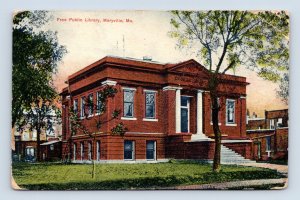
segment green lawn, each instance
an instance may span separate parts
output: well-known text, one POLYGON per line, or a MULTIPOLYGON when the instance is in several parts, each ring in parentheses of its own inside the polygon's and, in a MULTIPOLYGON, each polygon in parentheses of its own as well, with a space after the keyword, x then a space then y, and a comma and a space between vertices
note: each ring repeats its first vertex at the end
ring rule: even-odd
POLYGON ((179 162, 173 163, 147 164, 100 164, 96 165, 96 177, 92 180, 92 165, 84 164, 68 164, 70 165, 48 163, 40 164, 19 163, 12 166, 13 176, 17 184, 22 188, 33 190, 88 190, 131 189, 153 189, 161 187, 165 187, 179 185, 200 184, 216 182, 223 182, 237 180, 264 179, 269 178, 278 178, 282 177, 277 172, 273 170, 250 167, 234 166, 222 165, 222 172, 218 173, 211 172, 211 165, 207 164, 187 163, 179 162))

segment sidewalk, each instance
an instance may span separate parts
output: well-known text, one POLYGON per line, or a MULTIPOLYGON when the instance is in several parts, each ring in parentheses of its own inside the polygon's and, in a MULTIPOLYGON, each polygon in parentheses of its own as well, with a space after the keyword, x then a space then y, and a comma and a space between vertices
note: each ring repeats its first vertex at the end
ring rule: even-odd
POLYGON ((258 187, 270 185, 284 184, 284 186, 282 187, 274 187, 271 189, 283 189, 287 187, 287 178, 283 178, 279 179, 265 179, 255 180, 237 181, 220 183, 216 183, 199 185, 176 186, 172 187, 165 188, 163 189, 172 190, 219 190, 238 189, 243 188, 247 189, 251 189, 254 187, 258 187))
POLYGON ((247 163, 243 164, 238 164, 244 166, 258 167, 271 169, 276 170, 280 173, 286 176, 288 175, 288 165, 279 165, 275 164, 263 163, 247 163))

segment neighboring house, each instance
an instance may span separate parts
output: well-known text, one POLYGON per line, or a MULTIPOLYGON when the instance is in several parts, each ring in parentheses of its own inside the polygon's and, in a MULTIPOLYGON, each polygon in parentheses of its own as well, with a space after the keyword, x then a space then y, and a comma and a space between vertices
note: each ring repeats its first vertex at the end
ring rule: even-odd
MULTIPOLYGON (((37 133, 35 129, 31 130, 29 126, 28 126, 21 130, 16 129, 18 128, 13 129, 15 130, 14 136, 15 134, 15 150, 13 153, 13 159, 17 161, 25 161, 32 162, 36 161, 36 157, 37 153, 36 154, 37 146, 37 133)), ((40 138, 41 142, 45 142, 46 140, 46 133, 42 131, 40 138)))
POLYGON ((280 110, 265 111, 265 118, 248 118, 247 130, 247 134, 253 141, 253 158, 257 160, 267 160, 271 159, 275 160, 280 159, 287 160, 288 156, 288 109, 280 110))
MULTIPOLYGON (((116 162, 131 161, 135 162, 162 161, 170 158, 181 159, 191 159, 212 160, 214 152, 214 145, 211 112, 211 102, 208 87, 209 71, 193 59, 175 64, 164 64, 148 60, 107 56, 77 72, 69 76, 67 81, 68 85, 62 92, 62 140, 63 144, 62 151, 63 159, 70 159, 74 162, 88 162, 92 160, 107 162, 112 161, 116 162), (101 103, 97 101, 98 92, 107 85, 115 87, 118 91, 113 99, 107 101, 107 111, 100 118, 106 122, 114 109, 121 109, 121 116, 102 126, 100 130, 96 129, 95 121, 86 119, 83 111, 86 97, 92 100, 96 105, 101 103), (71 107, 81 116, 82 123, 92 131, 96 139, 92 140, 89 136, 79 132, 72 134, 70 128, 69 113, 71 107), (128 129, 124 136, 112 135, 110 130, 119 122, 123 122, 128 129)), ((245 77, 220 74, 219 101, 221 108, 219 115, 219 124, 222 134, 222 144, 226 146, 245 157, 250 159, 252 141, 246 136, 246 88, 248 84, 245 77)), ((93 110, 87 118, 98 117, 99 113, 93 110)))
MULTIPOLYGON (((13 129, 15 130, 14 137, 15 135, 15 150, 13 153, 13 160, 18 161, 25 161, 32 162, 36 161, 37 152, 37 132, 35 129, 31 130, 29 126, 28 126, 21 130, 16 129, 18 128, 13 129)), ((55 155, 53 155, 51 150, 50 151, 50 145, 48 148, 48 144, 47 141, 60 141, 61 135, 61 125, 55 125, 51 131, 47 131, 43 130, 40 136, 41 146, 40 150, 41 152, 42 160, 51 160, 51 156, 55 158, 55 160, 59 157, 61 160, 61 147, 59 147, 59 143, 55 145, 55 155), (47 158, 47 155, 51 155, 49 156, 47 158), (47 152, 51 151, 51 153, 47 152)))

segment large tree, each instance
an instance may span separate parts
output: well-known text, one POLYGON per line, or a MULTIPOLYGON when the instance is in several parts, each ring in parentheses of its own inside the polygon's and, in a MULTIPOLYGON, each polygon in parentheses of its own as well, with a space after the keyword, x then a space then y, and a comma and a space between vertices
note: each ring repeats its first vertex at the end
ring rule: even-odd
POLYGON ((66 48, 58 43, 57 33, 52 31, 44 31, 46 23, 48 23, 51 19, 50 13, 43 11, 22 11, 14 15, 13 20, 13 57, 12 86, 12 127, 13 129, 16 125, 19 130, 29 125, 31 130, 35 129, 37 132, 37 160, 41 160, 40 151, 40 135, 43 129, 45 130, 50 129, 54 125, 53 121, 59 122, 58 116, 60 116, 57 112, 57 101, 58 95, 53 84, 53 76, 56 72, 58 63, 66 52, 66 48), (56 112, 56 116, 52 114, 56 112))
POLYGON ((221 135, 218 123, 218 115, 220 108, 218 101, 219 93, 217 89, 219 82, 219 74, 224 74, 230 70, 235 70, 237 67, 242 66, 255 71, 262 78, 275 82, 281 81, 288 69, 288 65, 289 53, 288 49, 289 35, 289 16, 283 11, 279 12, 259 11, 255 12, 245 11, 172 11, 172 15, 171 22, 173 29, 170 33, 171 37, 177 38, 179 48, 195 49, 200 61, 205 65, 210 73, 209 84, 208 83, 212 105, 212 118, 215 143, 215 150, 213 167, 213 171, 218 172, 221 168, 220 162, 221 140, 221 135))
POLYGON ((12 86, 12 127, 14 127, 16 123, 23 118, 24 111, 31 109, 32 104, 38 100, 53 100, 57 95, 53 85, 53 74, 56 72, 58 63, 66 51, 65 47, 58 44, 57 33, 52 31, 44 31, 43 28, 45 24, 51 20, 51 16, 48 12, 42 11, 24 11, 16 14, 13 19, 13 57, 12 86))

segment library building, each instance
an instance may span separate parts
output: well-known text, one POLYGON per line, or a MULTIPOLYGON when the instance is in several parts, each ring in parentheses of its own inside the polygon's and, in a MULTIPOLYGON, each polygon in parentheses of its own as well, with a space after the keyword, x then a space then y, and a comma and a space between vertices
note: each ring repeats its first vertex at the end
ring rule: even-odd
MULTIPOLYGON (((61 91, 62 101, 62 117, 63 121, 62 136, 62 153, 63 159, 68 159, 76 163, 87 163, 93 160, 100 163, 115 162, 149 163, 154 162, 165 162, 170 159, 195 160, 211 162, 214 154, 214 136, 212 122, 212 113, 210 95, 208 89, 209 71, 193 59, 178 63, 161 63, 153 61, 149 56, 142 59, 127 58, 112 56, 107 56, 71 75, 66 79, 67 86, 61 91), (84 115, 84 109, 86 98, 96 105, 100 104, 99 92, 108 85, 118 90, 114 97, 108 99, 106 103, 106 111, 100 114, 97 109, 90 109, 88 117, 84 115), (76 110, 80 116, 81 123, 93 133, 93 137, 80 131, 72 132, 70 125, 70 109, 76 110), (111 134, 112 128, 122 122, 127 129, 124 135, 111 134), (95 123, 98 117, 106 123, 98 129, 95 123), (117 118, 110 120, 114 110, 120 110, 120 114, 117 118)), ((219 74, 220 82, 218 87, 219 101, 221 108, 219 112, 219 125, 222 135, 221 162, 251 162, 252 140, 246 135, 246 88, 248 84, 245 77, 223 74, 219 74)))

